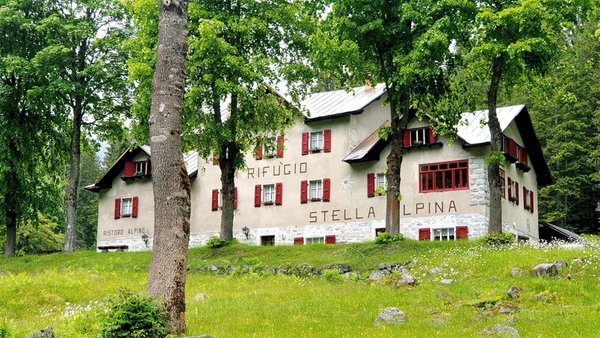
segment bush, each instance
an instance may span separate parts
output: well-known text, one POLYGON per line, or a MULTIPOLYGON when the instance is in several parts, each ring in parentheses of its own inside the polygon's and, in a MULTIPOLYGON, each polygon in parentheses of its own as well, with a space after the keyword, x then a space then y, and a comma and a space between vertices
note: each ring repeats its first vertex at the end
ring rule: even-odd
POLYGON ((231 243, 217 236, 213 236, 206 242, 206 246, 213 249, 220 248, 226 246, 230 244, 231 243))
POLYGON ((0 321, 0 338, 8 338, 11 336, 9 327, 8 326, 6 322, 7 321, 0 321))
POLYGON ((166 314, 162 309, 161 304, 153 300, 149 297, 143 294, 125 290, 121 290, 120 294, 109 296, 106 303, 107 310, 101 317, 101 337, 164 337, 167 335, 166 324, 166 314))
POLYGON ((25 222, 18 227, 17 232, 17 255, 32 254, 42 254, 55 252, 59 252, 62 250, 64 241, 64 235, 60 233, 58 223, 39 213, 37 222, 31 221, 25 222))
POLYGON ((514 243, 515 239, 513 234, 507 233, 489 233, 484 236, 483 237, 483 241, 487 244, 493 246, 507 245, 510 244, 514 243))
POLYGON ((383 233, 379 233, 375 240, 375 244, 389 244, 391 243, 405 240, 404 236, 401 234, 392 235, 386 232, 381 232, 383 233))

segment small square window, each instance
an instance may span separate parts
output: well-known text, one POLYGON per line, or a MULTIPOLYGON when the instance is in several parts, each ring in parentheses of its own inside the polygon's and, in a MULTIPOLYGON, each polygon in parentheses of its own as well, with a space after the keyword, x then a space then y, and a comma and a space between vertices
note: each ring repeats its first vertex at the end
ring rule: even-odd
POLYGON ((275 186, 274 184, 270 184, 268 185, 263 185, 263 194, 262 198, 263 204, 273 204, 275 201, 275 186))
POLYGON ((273 235, 270 235, 266 236, 261 236, 261 245, 266 246, 274 246, 275 244, 275 236, 273 235))
POLYGON ((455 240, 455 229, 453 228, 443 228, 439 229, 433 229, 433 236, 434 240, 443 241, 455 240))
POLYGON ((136 169, 135 174, 136 175, 146 175, 149 173, 148 166, 149 161, 141 161, 139 162, 135 162, 136 169))
POLYGON ((324 237, 308 237, 306 238, 305 239, 305 244, 324 244, 324 237))
POLYGON ((311 132, 310 137, 310 151, 315 152, 321 151, 322 150, 324 146, 323 137, 323 133, 324 132, 321 131, 317 132, 311 132))
POLYGON ((132 214, 132 198, 124 198, 122 199, 121 200, 121 212, 120 210, 121 216, 128 216, 132 214))
POLYGON ((310 181, 309 186, 309 198, 312 200, 320 200, 322 197, 323 192, 322 187, 322 181, 320 180, 313 180, 315 181, 310 181))

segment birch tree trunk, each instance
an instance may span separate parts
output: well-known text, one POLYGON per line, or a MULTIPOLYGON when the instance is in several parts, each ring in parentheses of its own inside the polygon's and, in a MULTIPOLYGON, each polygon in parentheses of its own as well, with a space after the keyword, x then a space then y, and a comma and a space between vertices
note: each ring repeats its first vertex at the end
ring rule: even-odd
POLYGON ((162 301, 168 314, 167 325, 169 332, 173 334, 184 332, 186 328, 185 317, 185 286, 190 224, 190 185, 181 150, 181 123, 185 78, 185 62, 187 51, 187 0, 161 0, 156 63, 152 87, 152 103, 149 123, 150 128, 152 159, 152 175, 155 211, 154 222, 153 253, 149 271, 147 291, 149 295, 162 301))

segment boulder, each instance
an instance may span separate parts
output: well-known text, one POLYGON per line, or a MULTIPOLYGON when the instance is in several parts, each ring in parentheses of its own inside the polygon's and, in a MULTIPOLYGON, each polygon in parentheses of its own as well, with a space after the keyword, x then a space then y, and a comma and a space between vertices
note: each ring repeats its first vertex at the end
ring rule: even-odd
POLYGON ((582 263, 585 261, 582 258, 578 257, 571 260, 573 261, 570 262, 575 263, 582 263))
POLYGON ((535 276, 547 277, 554 276, 558 274, 558 270, 557 266, 553 263, 542 263, 544 264, 539 264, 536 266, 531 270, 531 274, 535 276))
POLYGON ((430 269, 428 273, 431 275, 436 275, 442 273, 443 269, 440 267, 437 267, 430 269))
POLYGON ((396 281, 395 285, 397 286, 412 285, 410 286, 415 285, 416 282, 413 276, 409 274, 405 273, 407 274, 402 274, 402 276, 396 281))
POLYGON ((49 326, 42 330, 36 330, 27 335, 27 338, 54 338, 54 333, 52 327, 49 326))
POLYGON ((444 285, 448 285, 452 283, 454 281, 451 279, 443 279, 439 282, 444 285))
POLYGON ((523 276, 525 272, 523 269, 519 268, 512 268, 510 272, 511 277, 514 277, 523 276))
POLYGON ((515 286, 511 286, 507 292, 507 296, 512 299, 515 299, 520 297, 520 288, 515 286))
POLYGON ((563 260, 557 260, 553 263, 558 269, 562 269, 562 268, 567 266, 567 263, 563 260))
POLYGON ((388 307, 379 313, 374 322, 374 326, 380 326, 388 324, 400 324, 405 322, 405 318, 406 316, 404 312, 399 309, 395 307, 388 307))
POLYGON ((215 272, 219 270, 219 267, 217 265, 213 264, 212 263, 209 267, 210 271, 215 272))
POLYGON ((389 271, 385 270, 373 270, 369 276, 368 279, 369 281, 378 282, 391 276, 391 274, 389 271))
POLYGON ((510 326, 509 326, 499 323, 494 325, 486 327, 481 333, 484 335, 491 335, 509 337, 520 337, 518 330, 510 326))

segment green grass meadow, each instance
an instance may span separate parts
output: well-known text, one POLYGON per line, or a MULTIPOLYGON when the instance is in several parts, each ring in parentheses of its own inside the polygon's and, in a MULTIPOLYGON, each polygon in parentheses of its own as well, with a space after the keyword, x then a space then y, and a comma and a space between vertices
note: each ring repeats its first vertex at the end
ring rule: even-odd
MULTIPOLYGON (((476 241, 446 242, 425 242, 406 241, 385 245, 371 243, 297 246, 257 247, 238 244, 219 249, 195 248, 190 250, 187 286, 187 336, 206 334, 216 337, 477 337, 485 327, 500 323, 516 328, 522 337, 600 337, 600 249, 592 247, 566 248, 552 245, 540 247, 516 246, 493 248, 476 241), (303 263, 319 267, 334 263, 348 264, 362 273, 354 278, 328 273, 319 276, 301 277, 275 274, 255 267, 275 267, 303 263), (407 268, 417 281, 417 286, 405 287, 367 282, 364 277, 380 263, 402 262, 411 261, 407 268), (374 327, 373 322, 379 312, 390 305, 406 312, 405 324, 374 327), (527 272, 537 264, 559 259, 569 263, 554 277, 533 277, 527 272), (493 307, 485 309, 476 304, 498 301, 516 308, 514 313, 501 314, 493 307), (223 267, 234 265, 239 269, 229 275, 205 271, 211 263, 223 267), (512 285, 521 288, 521 297, 510 300, 505 293, 512 285), (526 275, 512 277, 509 270, 516 267, 526 270, 526 275), (442 274, 430 275, 428 270, 441 266, 442 274), (240 273, 241 266, 250 266, 251 272, 240 273), (453 279, 450 285, 440 284, 441 279, 453 279), (539 293, 547 293, 546 299, 535 299, 539 293), (583 262, 572 262, 580 257, 583 262)), ((144 292, 151 253, 100 253, 83 251, 70 254, 0 258, 0 332, 9 330, 9 337, 24 337, 33 330, 52 326, 57 337, 96 337, 99 331, 98 317, 104 297, 123 288, 144 292)))

